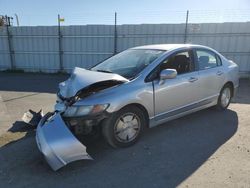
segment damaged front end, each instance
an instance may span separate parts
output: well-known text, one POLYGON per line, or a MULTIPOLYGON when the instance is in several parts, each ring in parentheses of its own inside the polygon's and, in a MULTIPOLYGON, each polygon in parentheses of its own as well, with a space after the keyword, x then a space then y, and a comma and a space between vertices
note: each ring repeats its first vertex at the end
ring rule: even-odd
POLYGON ((86 151, 86 147, 76 138, 77 134, 87 135, 95 129, 103 119, 108 117, 109 115, 106 110, 110 105, 105 103, 99 104, 92 104, 85 105, 83 100, 89 96, 101 91, 121 84, 128 81, 128 80, 116 74, 91 71, 79 68, 75 68, 69 79, 59 84, 59 91, 57 94, 57 99, 55 107, 55 112, 46 114, 40 121, 37 127, 36 139, 38 147, 53 170, 57 170, 60 168, 73 161, 83 159, 92 159, 86 151))

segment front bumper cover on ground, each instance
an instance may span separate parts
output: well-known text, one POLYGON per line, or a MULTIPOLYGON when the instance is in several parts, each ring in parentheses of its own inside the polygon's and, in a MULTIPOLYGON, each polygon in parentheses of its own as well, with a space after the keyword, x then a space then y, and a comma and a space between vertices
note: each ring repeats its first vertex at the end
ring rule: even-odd
POLYGON ((79 141, 77 139, 70 131, 64 122, 62 118, 60 113, 48 113, 41 119, 38 125, 36 135, 36 141, 39 149, 43 154, 46 160, 51 167, 55 171, 69 163, 73 161, 84 159, 92 159, 86 151, 86 147, 79 141))

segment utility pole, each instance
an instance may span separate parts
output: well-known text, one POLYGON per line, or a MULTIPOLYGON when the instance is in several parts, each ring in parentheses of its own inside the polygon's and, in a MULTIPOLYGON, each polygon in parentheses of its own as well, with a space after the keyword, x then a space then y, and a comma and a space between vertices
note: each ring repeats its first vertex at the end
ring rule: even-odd
POLYGON ((117 14, 115 11, 115 17, 114 30, 114 54, 118 53, 117 52, 117 14))
POLYGON ((189 14, 189 10, 187 10, 186 17, 185 29, 184 38, 184 43, 188 42, 187 41, 188 27, 188 22, 189 14))
POLYGON ((13 23, 13 17, 10 17, 6 15, 7 25, 9 26, 13 25, 10 23, 13 23))
POLYGON ((60 24, 61 20, 59 13, 58 15, 58 38, 59 52, 59 67, 60 71, 63 71, 63 54, 61 41, 62 37, 61 32, 61 28, 60 24))
MULTIPOLYGON (((9 50, 10 58, 10 64, 11 70, 14 70, 15 69, 14 58, 14 52, 12 44, 12 40, 11 42, 12 38, 12 34, 11 36, 9 29, 9 25, 7 24, 6 23, 7 37, 9 50)), ((7 19, 7 16, 6 17, 7 19)))

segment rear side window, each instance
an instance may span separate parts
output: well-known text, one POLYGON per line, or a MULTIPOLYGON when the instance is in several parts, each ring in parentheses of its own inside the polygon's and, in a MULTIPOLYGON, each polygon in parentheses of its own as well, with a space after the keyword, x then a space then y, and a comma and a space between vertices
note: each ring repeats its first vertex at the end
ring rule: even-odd
POLYGON ((196 50, 197 59, 199 67, 199 70, 204 70, 216 67, 221 65, 221 62, 219 57, 214 53, 210 51, 206 50, 196 50))

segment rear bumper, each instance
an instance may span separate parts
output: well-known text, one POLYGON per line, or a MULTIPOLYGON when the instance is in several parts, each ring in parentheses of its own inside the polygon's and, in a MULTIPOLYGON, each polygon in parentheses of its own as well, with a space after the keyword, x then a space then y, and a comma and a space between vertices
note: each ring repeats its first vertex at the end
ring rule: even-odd
POLYGON ((70 131, 62 119, 60 113, 52 114, 54 113, 47 113, 41 120, 38 125, 36 135, 36 141, 39 149, 43 154, 46 160, 53 170, 57 170, 60 168, 73 161, 84 159, 92 159, 86 151, 86 148, 81 142, 80 143, 70 131))

